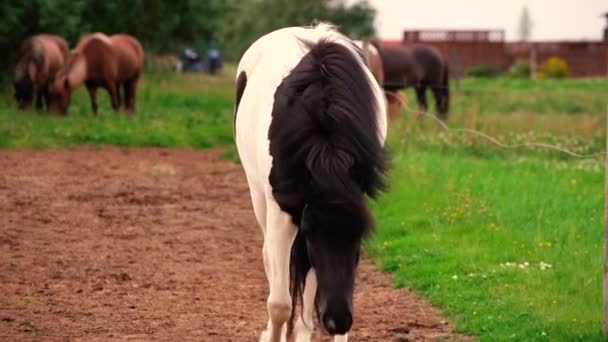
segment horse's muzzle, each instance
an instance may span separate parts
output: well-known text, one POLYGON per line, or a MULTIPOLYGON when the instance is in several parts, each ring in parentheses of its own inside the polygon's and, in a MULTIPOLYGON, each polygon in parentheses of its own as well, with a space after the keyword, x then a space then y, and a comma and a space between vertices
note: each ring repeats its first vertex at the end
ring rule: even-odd
POLYGON ((353 321, 351 311, 345 306, 341 308, 339 307, 329 308, 326 312, 322 314, 322 322, 325 329, 330 335, 342 335, 347 333, 350 329, 353 321))

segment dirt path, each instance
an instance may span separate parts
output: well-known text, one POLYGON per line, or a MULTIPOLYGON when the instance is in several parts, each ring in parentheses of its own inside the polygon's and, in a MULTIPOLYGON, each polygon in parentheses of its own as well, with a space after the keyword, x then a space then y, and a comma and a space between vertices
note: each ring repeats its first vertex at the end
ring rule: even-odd
MULTIPOLYGON (((0 151, 0 341, 108 341, 119 340, 142 341, 254 341, 265 324, 266 283, 261 260, 261 235, 253 217, 248 193, 240 166, 222 162, 216 152, 151 149, 126 149, 105 147, 101 149, 83 148, 71 150, 21 151, 0 151)), ((391 289, 388 275, 379 273, 367 263, 360 270, 355 303, 355 324, 351 341, 377 341, 410 340, 459 339, 451 334, 451 329, 429 304, 408 291, 391 289)))

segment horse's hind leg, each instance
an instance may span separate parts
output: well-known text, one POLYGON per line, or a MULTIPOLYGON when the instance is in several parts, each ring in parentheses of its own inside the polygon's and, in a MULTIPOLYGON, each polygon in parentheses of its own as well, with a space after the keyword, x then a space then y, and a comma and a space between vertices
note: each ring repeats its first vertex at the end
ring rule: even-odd
POLYGON ((432 87, 432 91, 435 98, 436 107, 439 118, 444 121, 447 119, 447 111, 449 98, 448 93, 449 90, 442 86, 432 87))
POLYGON ((90 83, 86 83, 86 87, 89 94, 90 99, 91 103, 91 107, 93 111, 94 114, 97 114, 98 110, 97 95, 97 87, 94 85, 90 83))
POLYGON ((118 111, 120 108, 121 101, 119 89, 119 85, 116 83, 111 81, 107 81, 106 86, 111 98, 112 106, 112 107, 114 111, 118 111))
POLYGON ((278 205, 271 196, 266 196, 267 211, 266 230, 263 250, 264 262, 270 289, 270 293, 267 302, 267 307, 269 316, 269 320, 267 330, 261 335, 261 341, 267 341, 276 342, 285 341, 286 337, 286 321, 290 318, 292 303, 289 289, 290 283, 290 262, 291 248, 296 237, 297 229, 291 220, 291 217, 280 209, 278 205))
POLYGON ((138 78, 134 78, 124 83, 124 94, 125 108, 127 112, 135 112, 136 91, 138 80, 138 78))
POLYGON ((314 324, 313 318, 315 297, 316 296, 317 284, 316 274, 314 269, 310 269, 306 277, 305 287, 302 298, 303 312, 301 316, 296 323, 295 328, 295 342, 311 342, 314 324))
POLYGON ((255 216, 258 223, 264 235, 266 230, 266 222, 267 218, 266 213, 266 202, 264 194, 258 191, 254 190, 250 184, 250 190, 251 188, 250 194, 254 211, 255 216))
POLYGON ((427 108, 428 108, 427 104, 426 93, 426 86, 424 85, 419 85, 415 87, 415 89, 417 98, 420 112, 425 113, 427 112, 427 108))

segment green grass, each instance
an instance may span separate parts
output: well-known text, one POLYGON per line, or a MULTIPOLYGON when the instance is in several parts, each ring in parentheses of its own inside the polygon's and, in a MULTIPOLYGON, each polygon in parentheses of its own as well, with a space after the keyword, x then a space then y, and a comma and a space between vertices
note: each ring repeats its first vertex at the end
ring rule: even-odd
MULTIPOLYGON (((603 162, 601 158, 577 159, 558 152, 528 148, 501 149, 478 137, 442 129, 432 120, 418 118, 413 94, 408 92, 408 108, 401 119, 391 125, 389 147, 392 152, 391 191, 373 205, 378 224, 377 234, 367 245, 383 269, 395 273, 396 285, 411 287, 426 296, 452 318, 458 331, 477 336, 482 340, 518 340, 585 341, 604 340, 601 330, 602 309, 603 179, 603 162), (541 262, 552 266, 540 268, 541 262)), ((140 90, 137 115, 111 112, 107 96, 102 96, 100 116, 92 116, 85 90, 78 90, 66 117, 16 111, 8 89, 0 99, 0 148, 72 147, 80 144, 204 148, 224 145, 226 159, 237 160, 232 142, 233 76, 233 67, 218 78, 203 75, 145 74, 140 90)), ((511 145, 530 141, 549 142, 585 155, 604 150, 608 80, 488 80, 464 79, 452 94, 451 126, 479 129, 511 145)))
MULTIPOLYGON (((580 159, 542 149, 505 149, 496 147, 482 138, 441 129, 433 120, 419 120, 411 100, 403 120, 392 127, 389 145, 393 153, 393 167, 390 177, 391 191, 373 206, 378 225, 377 234, 368 247, 384 270, 395 273, 395 285, 413 287, 452 317, 458 331, 478 336, 480 340, 603 341, 602 326, 603 215, 604 166, 602 157, 580 159), (541 269, 540 263, 552 265, 541 269)), ((515 144, 531 141, 546 142, 583 154, 591 154, 605 149, 605 131, 608 82, 604 80, 468 80, 461 81, 461 91, 456 93, 450 125, 482 130, 506 143, 515 144)))
POLYGON ((510 160, 499 158, 481 158, 459 153, 426 152, 412 149, 395 155, 391 183, 391 192, 373 206, 379 226, 375 240, 370 243, 371 252, 378 257, 384 270, 395 272, 397 286, 410 286, 418 290, 453 317, 457 328, 461 331, 480 336, 482 340, 601 340, 601 302, 603 226, 603 176, 601 172, 578 167, 576 162, 566 162, 533 157, 510 160), (525 268, 503 266, 507 263, 526 264, 525 268), (543 271, 539 266, 541 262, 552 265, 543 271))
POLYGON ((229 69, 222 77, 217 78, 195 74, 178 75, 168 74, 149 74, 144 77, 140 85, 137 104, 137 113, 131 116, 123 112, 115 113, 111 110, 109 97, 105 91, 100 92, 100 110, 97 118, 92 114, 87 93, 84 88, 78 89, 73 96, 69 112, 65 117, 48 115, 44 113, 26 112, 17 111, 9 95, 0 98, 0 120, 0 147, 29 147, 33 148, 54 147, 66 147, 83 144, 109 144, 125 146, 148 146, 204 148, 230 144, 233 140, 232 126, 233 96, 232 86, 233 82, 232 73, 229 69))

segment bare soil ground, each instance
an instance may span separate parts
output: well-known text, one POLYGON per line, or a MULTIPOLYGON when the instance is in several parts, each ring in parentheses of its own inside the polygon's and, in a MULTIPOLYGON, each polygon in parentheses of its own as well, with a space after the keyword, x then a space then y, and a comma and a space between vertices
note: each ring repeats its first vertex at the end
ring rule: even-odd
MULTIPOLYGON (((0 341, 255 341, 266 322, 266 306, 267 286, 261 259, 261 233, 255 222, 246 185, 240 166, 221 161, 218 151, 167 150, 150 148, 134 149, 105 147, 100 149, 0 151, 0 341)), ((355 323, 351 337, 351 341, 388 341, 459 340, 464 337, 453 334, 450 326, 429 304, 408 290, 391 288, 390 276, 380 273, 367 260, 360 268, 355 303, 355 323)))

